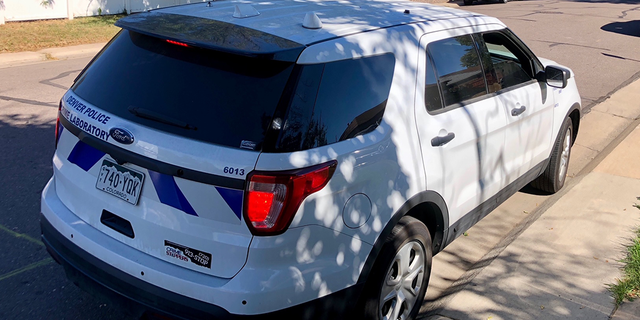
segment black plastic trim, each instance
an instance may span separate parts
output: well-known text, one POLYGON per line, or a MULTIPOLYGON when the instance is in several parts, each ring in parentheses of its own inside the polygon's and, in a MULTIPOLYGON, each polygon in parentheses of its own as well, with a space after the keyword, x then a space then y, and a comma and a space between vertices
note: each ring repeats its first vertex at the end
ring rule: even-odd
POLYGON ((58 116, 62 125, 70 132, 79 138, 83 142, 110 155, 115 160, 120 164, 125 163, 130 163, 161 173, 178 177, 185 179, 203 183, 227 188, 243 190, 245 185, 245 180, 226 177, 190 169, 163 162, 143 156, 121 148, 99 139, 81 130, 70 122, 59 112, 58 116))
POLYGON ((404 216, 410 213, 413 209, 422 204, 427 203, 434 205, 440 210, 444 228, 441 232, 435 230, 436 235, 432 240, 434 247, 434 255, 441 251, 449 244, 459 236, 491 212, 510 197, 542 173, 548 164, 548 159, 537 165, 515 181, 486 201, 478 206, 455 223, 449 227, 449 216, 447 207, 445 201, 439 194, 434 191, 424 191, 407 200, 393 216, 382 231, 371 251, 362 269, 358 283, 364 284, 366 281, 376 259, 393 228, 399 221, 404 216))
POLYGON ((465 215, 448 228, 447 237, 444 243, 444 247, 452 242, 459 236, 469 229, 494 210, 501 204, 541 174, 547 166, 549 159, 546 159, 535 166, 526 173, 493 196, 481 204, 465 215))
POLYGON ((573 129, 572 146, 575 142, 579 131, 580 119, 582 119, 583 115, 582 109, 579 103, 574 103, 570 108, 567 113, 566 112, 565 118, 569 118, 572 113, 576 111, 578 112, 578 118, 577 120, 573 122, 574 127, 573 129))
POLYGON ((106 210, 103 210, 100 219, 101 223, 108 227, 130 238, 135 238, 135 234, 131 224, 129 221, 114 214, 106 210))
POLYGON ((359 296, 363 286, 357 284, 315 300, 270 313, 254 315, 238 315, 230 313, 222 307, 186 297, 156 286, 132 276, 100 260, 80 248, 56 230, 44 216, 40 213, 40 220, 42 240, 51 256, 64 267, 67 277, 75 284, 89 293, 109 299, 135 316, 150 315, 157 315, 179 319, 328 319, 356 319, 348 316, 352 312, 356 312, 353 301, 359 296))

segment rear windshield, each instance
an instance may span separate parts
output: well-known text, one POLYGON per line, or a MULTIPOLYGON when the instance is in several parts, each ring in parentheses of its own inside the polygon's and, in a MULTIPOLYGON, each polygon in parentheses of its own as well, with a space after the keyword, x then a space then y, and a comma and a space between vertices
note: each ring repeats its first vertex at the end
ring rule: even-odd
POLYGON ((227 146, 256 150, 260 148, 282 94, 294 67, 294 63, 244 57, 170 43, 165 40, 123 30, 95 60, 71 88, 77 95, 99 108, 136 123, 185 137, 227 146))

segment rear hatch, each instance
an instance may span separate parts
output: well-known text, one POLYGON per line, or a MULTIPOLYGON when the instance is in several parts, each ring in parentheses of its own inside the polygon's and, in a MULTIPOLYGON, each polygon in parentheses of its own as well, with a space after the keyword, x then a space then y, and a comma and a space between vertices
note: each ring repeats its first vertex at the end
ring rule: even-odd
POLYGON ((117 24, 124 28, 90 64, 63 98, 60 107, 57 149, 54 158, 54 172, 57 194, 65 205, 86 223, 128 245, 158 258, 190 269, 224 278, 233 277, 244 265, 252 236, 242 217, 243 192, 247 173, 254 169, 268 127, 294 67, 294 60, 302 49, 298 44, 256 31, 230 26, 228 38, 222 31, 205 33, 194 18, 150 13, 132 16, 117 24), (155 19, 161 19, 165 24, 154 24, 155 19))

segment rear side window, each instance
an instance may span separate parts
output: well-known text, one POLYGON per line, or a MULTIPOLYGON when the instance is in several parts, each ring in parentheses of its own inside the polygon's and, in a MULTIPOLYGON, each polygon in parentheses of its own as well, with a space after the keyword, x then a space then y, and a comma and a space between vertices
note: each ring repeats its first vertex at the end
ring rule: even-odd
POLYGON ((164 40, 123 30, 85 71, 72 88, 77 95, 94 105, 118 116, 142 125, 189 138, 237 148, 259 149, 286 85, 294 67, 294 63, 257 59, 168 43, 164 40))
POLYGON ((436 70, 445 107, 459 103, 469 99, 481 96, 487 92, 481 63, 471 35, 466 35, 442 40, 431 43, 427 46, 427 52, 436 70))
POLYGON ((275 116, 271 127, 273 135, 277 136, 274 149, 264 151, 286 152, 304 150, 329 144, 348 139, 374 130, 381 121, 389 94, 396 60, 392 54, 383 55, 311 65, 300 66, 299 74, 286 111, 275 116))
POLYGON ((435 111, 439 109, 443 108, 438 85, 437 77, 431 60, 428 58, 426 69, 425 95, 425 104, 428 111, 435 111))

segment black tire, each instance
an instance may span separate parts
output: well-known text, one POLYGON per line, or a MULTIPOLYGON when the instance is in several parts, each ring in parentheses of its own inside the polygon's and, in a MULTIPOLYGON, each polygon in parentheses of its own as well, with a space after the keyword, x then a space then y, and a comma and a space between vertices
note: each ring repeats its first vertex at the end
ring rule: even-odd
POLYGON ((509 1, 507 0, 500 0, 501 3, 506 3, 509 1))
POLYGON ((554 193, 560 190, 564 185, 567 174, 571 151, 571 147, 573 143, 573 125, 570 118, 566 118, 562 126, 553 148, 548 165, 543 174, 531 182, 531 186, 539 190, 550 193, 554 193))
POLYGON ((396 225, 387 239, 375 263, 362 294, 361 303, 364 314, 362 319, 381 320, 385 318, 381 314, 386 310, 389 314, 398 308, 403 316, 398 318, 405 320, 414 319, 419 311, 426 291, 430 276, 432 257, 431 237, 429 231, 423 223, 413 217, 405 216, 396 225), (403 257, 408 258, 404 260, 409 262, 406 275, 399 275, 403 257), (383 289, 391 290, 386 296, 395 296, 386 301, 382 301, 383 289), (410 297, 402 300, 401 296, 410 297), (397 301, 402 301, 399 307, 397 301), (395 290, 390 288, 396 286, 395 290))
POLYGON ((473 0, 463 0, 464 5, 471 5, 473 4, 473 0))

